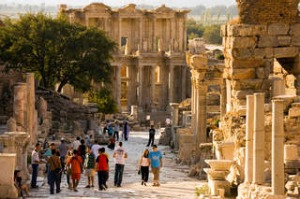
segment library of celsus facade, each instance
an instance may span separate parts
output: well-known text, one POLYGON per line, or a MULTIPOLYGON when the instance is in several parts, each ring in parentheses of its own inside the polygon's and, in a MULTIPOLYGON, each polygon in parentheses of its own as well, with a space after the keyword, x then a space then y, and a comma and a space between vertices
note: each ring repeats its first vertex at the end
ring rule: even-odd
POLYGON ((145 112, 166 111, 170 103, 179 102, 189 97, 191 92, 190 73, 186 65, 185 51, 187 47, 186 20, 189 10, 174 10, 169 8, 164 5, 154 10, 149 10, 139 9, 133 4, 118 9, 114 9, 101 3, 93 3, 81 9, 67 9, 67 5, 61 5, 60 11, 69 17, 69 20, 73 23, 77 23, 88 26, 93 26, 105 31, 109 37, 118 44, 118 51, 113 54, 113 60, 112 64, 113 68, 112 87, 113 95, 120 111, 129 111, 132 105, 137 105, 140 110, 145 112))

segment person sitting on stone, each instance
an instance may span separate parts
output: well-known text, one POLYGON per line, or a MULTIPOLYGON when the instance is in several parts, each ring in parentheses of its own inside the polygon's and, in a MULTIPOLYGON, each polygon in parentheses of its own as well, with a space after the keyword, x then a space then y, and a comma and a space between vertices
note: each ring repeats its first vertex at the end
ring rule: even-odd
POLYGON ((115 138, 112 136, 109 140, 108 147, 109 149, 114 150, 115 146, 115 138))
POLYGON ((19 197, 23 197, 23 191, 24 191, 26 196, 28 197, 30 196, 29 193, 29 188, 27 184, 23 182, 22 181, 21 173, 20 170, 15 170, 14 173, 14 183, 18 191, 18 193, 19 197))

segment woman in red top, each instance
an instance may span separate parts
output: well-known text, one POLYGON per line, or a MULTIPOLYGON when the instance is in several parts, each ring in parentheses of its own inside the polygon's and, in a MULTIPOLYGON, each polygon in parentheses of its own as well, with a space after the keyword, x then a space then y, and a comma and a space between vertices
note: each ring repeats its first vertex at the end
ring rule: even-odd
POLYGON ((78 191, 77 188, 80 179, 81 173, 81 166, 82 160, 80 156, 78 156, 78 152, 77 150, 73 150, 73 157, 68 161, 67 166, 71 166, 71 176, 73 184, 73 189, 76 193, 78 191))
POLYGON ((96 160, 96 165, 98 176, 99 191, 100 190, 106 190, 107 188, 106 182, 108 178, 108 174, 109 168, 108 164, 109 160, 107 154, 105 154, 105 148, 103 147, 99 149, 99 155, 96 160))

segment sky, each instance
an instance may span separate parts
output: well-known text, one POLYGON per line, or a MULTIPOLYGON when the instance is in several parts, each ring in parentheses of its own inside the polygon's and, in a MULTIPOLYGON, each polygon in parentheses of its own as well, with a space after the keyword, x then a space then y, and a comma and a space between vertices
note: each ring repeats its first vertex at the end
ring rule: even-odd
POLYGON ((207 7, 209 7, 217 5, 225 5, 227 6, 236 4, 236 0, 0 0, 0 4, 8 4, 12 3, 21 4, 32 4, 30 5, 36 4, 41 5, 39 4, 52 5, 66 4, 69 6, 83 5, 87 5, 94 2, 101 2, 109 6, 113 6, 118 7, 126 5, 130 3, 133 3, 138 5, 142 4, 155 6, 159 6, 163 4, 164 4, 169 7, 191 7, 199 5, 203 5, 207 7))

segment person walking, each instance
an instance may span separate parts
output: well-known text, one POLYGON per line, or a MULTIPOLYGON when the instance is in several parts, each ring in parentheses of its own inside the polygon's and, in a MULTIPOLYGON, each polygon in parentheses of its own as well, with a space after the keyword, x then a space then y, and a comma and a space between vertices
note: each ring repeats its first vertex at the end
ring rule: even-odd
POLYGON ((56 193, 60 193, 61 192, 60 185, 60 175, 62 171, 62 167, 61 162, 59 156, 57 156, 57 151, 54 149, 53 148, 51 152, 52 154, 50 158, 49 158, 47 162, 49 164, 50 176, 50 180, 49 178, 50 184, 50 194, 54 194, 54 183, 56 187, 56 193))
POLYGON ((78 150, 79 145, 80 147, 81 142, 80 141, 80 137, 76 137, 76 141, 75 139, 72 143, 72 149, 74 150, 78 150))
POLYGON ((96 165, 98 176, 98 182, 99 190, 106 190, 108 187, 106 183, 106 182, 108 178, 109 165, 108 164, 109 160, 107 154, 105 154, 105 148, 103 147, 99 149, 99 154, 96 161, 96 165))
POLYGON ((70 180, 71 172, 71 167, 72 166, 68 165, 67 164, 71 159, 73 157, 73 153, 72 151, 68 151, 67 156, 65 161, 65 165, 66 165, 65 168, 66 175, 68 187, 68 189, 72 189, 72 184, 70 180))
POLYGON ((35 149, 32 152, 31 157, 32 171, 31 188, 38 188, 37 183, 38 169, 39 165, 41 162, 39 155, 39 151, 41 150, 41 145, 42 144, 38 143, 35 145, 35 149))
POLYGON ((123 124, 122 133, 122 135, 125 141, 127 141, 128 140, 130 128, 126 120, 123 124))
POLYGON ((98 140, 95 140, 93 145, 91 149, 95 157, 95 159, 98 155, 98 150, 102 147, 98 144, 98 140))
POLYGON ((80 180, 81 174, 81 166, 82 160, 80 156, 79 157, 78 152, 75 148, 73 151, 73 156, 66 165, 71 167, 71 175, 73 187, 73 189, 76 193, 78 191, 77 188, 78 184, 80 180))
POLYGON ((92 151, 91 148, 92 147, 87 147, 87 150, 85 162, 85 166, 84 166, 86 170, 85 175, 87 176, 88 180, 88 185, 84 188, 87 188, 94 187, 94 183, 95 169, 95 165, 96 161, 95 156, 92 151))
POLYGON ((85 161, 86 153, 86 149, 85 140, 83 139, 80 140, 81 145, 79 145, 78 150, 78 154, 82 159, 81 169, 81 173, 83 173, 83 165, 85 161))
POLYGON ((153 186, 160 186, 160 169, 163 165, 162 155, 160 151, 157 149, 157 145, 153 145, 152 148, 154 150, 149 153, 150 164, 151 166, 151 170, 153 174, 153 186))
POLYGON ((119 134, 120 126, 118 121, 116 121, 114 125, 114 137, 116 141, 119 141, 119 134))
POLYGON ((152 124, 149 130, 149 137, 147 147, 151 146, 150 145, 150 143, 152 147, 153 146, 155 137, 155 130, 153 125, 152 124))
POLYGON ((149 150, 147 149, 145 149, 139 161, 139 173, 141 174, 141 178, 142 180, 141 185, 146 185, 144 186, 148 185, 146 183, 148 182, 149 172, 150 161, 149 156, 149 150))
POLYGON ((114 185, 118 187, 121 187, 122 180, 125 163, 125 160, 127 157, 128 156, 124 148, 123 147, 123 143, 121 142, 119 142, 118 146, 115 150, 113 156, 114 159, 115 157, 115 170, 114 181, 114 185))
POLYGON ((58 147, 60 154, 60 159, 62 167, 63 172, 65 168, 65 159, 67 155, 68 150, 68 146, 64 139, 65 138, 61 138, 61 143, 58 147))

